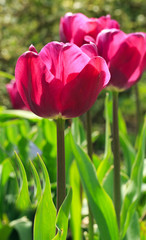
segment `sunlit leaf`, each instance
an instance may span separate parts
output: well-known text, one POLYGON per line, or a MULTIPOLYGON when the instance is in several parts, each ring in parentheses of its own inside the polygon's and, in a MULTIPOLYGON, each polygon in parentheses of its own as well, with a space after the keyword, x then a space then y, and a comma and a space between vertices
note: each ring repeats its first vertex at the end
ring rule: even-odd
POLYGON ((68 219, 70 207, 72 199, 72 189, 70 189, 68 194, 65 199, 59 210, 56 221, 56 226, 58 230, 58 233, 57 234, 53 240, 66 240, 67 236, 68 228, 68 219))
POLYGON ((141 135, 139 143, 139 149, 135 160, 132 168, 130 180, 128 181, 126 185, 124 201, 122 206, 121 213, 121 237, 122 239, 125 235, 131 219, 135 210, 140 197, 142 181, 143 177, 143 167, 144 163, 145 145, 146 126, 146 122, 145 120, 141 135))
POLYGON ((10 79, 14 79, 15 77, 12 75, 6 72, 2 71, 0 71, 0 76, 6 78, 10 79))
POLYGON ((30 161, 31 171, 32 169, 33 178, 35 183, 34 190, 35 188, 34 193, 34 197, 37 201, 38 203, 40 201, 41 195, 41 185, 40 181, 39 176, 34 165, 32 161, 30 161))
POLYGON ((104 190, 101 186, 97 178, 95 169, 88 156, 74 141, 70 133, 71 140, 71 144, 73 152, 75 156, 76 161, 79 171, 82 183, 93 215, 98 225, 101 236, 101 239, 119 240, 117 221, 116 220, 116 216, 114 208, 112 201, 104 190))
POLYGON ((10 226, 14 228, 17 232, 20 240, 32 240, 32 222, 28 219, 26 217, 22 217, 22 218, 15 220, 10 223, 10 226))
POLYGON ((25 209, 29 207, 31 203, 30 201, 28 187, 28 183, 26 173, 23 165, 19 157, 15 151, 16 159, 15 157, 16 163, 17 164, 20 174, 20 189, 19 194, 17 199, 16 204, 19 209, 25 209))
POLYGON ((79 173, 76 164, 76 162, 74 161, 71 166, 69 173, 70 177, 70 184, 72 188, 73 192, 71 207, 71 228, 73 236, 73 239, 78 240, 82 239, 81 238, 81 206, 82 208, 81 199, 81 185, 79 173))
POLYGON ((44 189, 43 194, 39 203, 36 213, 34 223, 34 240, 52 240, 55 235, 56 229, 55 225, 56 219, 56 209, 52 200, 51 191, 50 182, 47 170, 40 156, 38 154, 41 168, 44 178, 44 189))
POLYGON ((97 169, 97 176, 100 183, 102 184, 103 180, 107 173, 110 169, 113 161, 113 157, 111 147, 111 137, 110 120, 110 114, 109 109, 110 107, 109 94, 106 95, 105 104, 105 116, 106 122, 105 139, 105 151, 103 160, 102 160, 97 169))

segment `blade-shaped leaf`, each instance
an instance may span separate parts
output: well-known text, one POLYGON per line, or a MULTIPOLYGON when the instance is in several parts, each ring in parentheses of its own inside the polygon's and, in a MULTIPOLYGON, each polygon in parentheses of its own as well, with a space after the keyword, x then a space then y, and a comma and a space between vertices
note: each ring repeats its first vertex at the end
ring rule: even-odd
POLYGON ((122 207, 121 212, 121 240, 125 236, 127 229, 136 207, 140 196, 141 190, 142 181, 143 177, 143 166, 144 162, 145 146, 145 138, 146 132, 145 134, 146 128, 146 122, 145 120, 141 135, 139 143, 139 148, 132 170, 130 180, 127 182, 125 192, 125 196, 122 207))
POLYGON ((102 184, 105 176, 110 169, 113 161, 113 157, 111 147, 111 136, 110 119, 110 113, 109 111, 110 107, 109 94, 106 94, 105 105, 105 115, 106 123, 105 140, 105 150, 104 157, 99 166, 97 170, 97 176, 100 183, 102 184))
POLYGON ((127 172, 128 176, 130 176, 131 172, 131 170, 135 157, 136 154, 134 149, 133 147, 126 136, 124 135, 122 131, 120 131, 120 144, 123 150, 124 160, 125 160, 127 172))
POLYGON ((38 203, 40 201, 41 195, 41 185, 40 181, 39 176, 34 165, 32 161, 30 161, 30 164, 34 180, 35 184, 35 187, 34 196, 38 203))
POLYGON ((114 207, 111 199, 110 198, 101 186, 97 178, 95 169, 88 156, 74 141, 72 136, 70 133, 71 143, 72 149, 75 156, 76 161, 80 175, 83 186, 88 199, 89 204, 93 215, 98 225, 102 240, 118 240, 119 238, 118 229, 114 207))
POLYGON ((31 240, 32 238, 32 222, 28 219, 26 217, 22 217, 22 218, 15 220, 10 223, 10 226, 14 228, 17 232, 19 236, 19 239, 22 240, 31 240))
POLYGON ((38 206, 35 217, 34 224, 34 240, 52 240, 55 235, 56 227, 55 228, 56 216, 56 209, 52 200, 51 191, 50 182, 47 170, 43 161, 39 155, 38 155, 41 168, 44 178, 44 182, 45 186, 44 187, 44 191, 38 206))
POLYGON ((135 212, 131 219, 127 232, 126 237, 125 235, 124 240, 136 240, 141 239, 140 236, 140 226, 137 212, 135 212))
POLYGON ((14 159, 16 159, 16 163, 20 172, 20 191, 17 199, 16 204, 19 209, 25 209, 29 207, 31 203, 30 202, 28 187, 28 183, 26 173, 23 165, 19 157, 15 151, 16 158, 14 159))
POLYGON ((13 75, 3 71, 0 71, 0 76, 6 78, 10 79, 14 79, 15 77, 13 75))
POLYGON ((65 199, 59 210, 56 221, 56 226, 58 230, 58 233, 57 234, 53 240, 66 240, 67 236, 68 226, 68 219, 70 207, 72 199, 72 189, 70 189, 68 194, 65 199))
POLYGON ((73 238, 73 239, 78 240, 82 239, 81 238, 81 206, 82 208, 81 201, 81 185, 79 173, 77 168, 76 163, 74 160, 71 166, 69 174, 70 176, 70 184, 72 188, 73 192, 72 202, 71 207, 71 218, 70 223, 71 221, 71 227, 73 238))

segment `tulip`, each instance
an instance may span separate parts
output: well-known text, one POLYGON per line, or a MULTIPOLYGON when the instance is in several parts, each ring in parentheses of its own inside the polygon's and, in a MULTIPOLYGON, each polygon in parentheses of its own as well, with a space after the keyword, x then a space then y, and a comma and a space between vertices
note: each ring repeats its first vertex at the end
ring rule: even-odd
POLYGON ((7 84, 6 85, 7 90, 12 104, 12 106, 15 110, 16 109, 28 110, 21 98, 19 93, 17 89, 16 82, 15 80, 11 80, 11 82, 7 84))
POLYGON ((145 50, 145 38, 143 33, 136 33, 126 34, 123 32, 119 30, 115 29, 107 29, 109 30, 104 30, 100 32, 101 33, 97 36, 96 43, 97 47, 99 56, 102 56, 106 61, 109 68, 111 74, 111 78, 109 84, 109 86, 111 86, 119 91, 124 90, 129 88, 136 83, 139 79, 144 69, 144 62, 145 56, 144 58, 145 53, 144 48, 145 50))
POLYGON ((98 35, 96 40, 96 44, 98 48, 98 54, 103 57, 106 61, 108 65, 111 75, 110 81, 108 85, 113 89, 113 144, 114 166, 114 198, 116 214, 119 227, 120 227, 120 204, 121 200, 120 187, 120 148, 119 137, 118 114, 118 92, 129 88, 137 82, 144 68, 145 42, 144 33, 136 33, 126 34, 120 30, 114 29, 107 29, 102 31, 98 35))
POLYGON ((84 15, 85 14, 79 13, 76 14, 68 13, 63 17, 61 18, 60 25, 60 37, 61 41, 65 42, 69 42, 74 43, 79 46, 83 45, 83 44, 92 41, 90 42, 95 42, 96 38, 100 31, 106 28, 115 28, 119 29, 119 25, 117 21, 111 19, 110 15, 99 17, 101 18, 89 18, 84 15))
POLYGON ((79 116, 86 112, 94 103, 100 91, 108 84, 110 76, 106 63, 102 58, 97 56, 96 50, 96 46, 92 45, 85 45, 80 48, 71 43, 65 44, 57 42, 52 42, 44 46, 38 54, 34 46, 30 46, 29 50, 20 56, 17 62, 15 72, 15 76, 18 90, 26 106, 37 115, 46 118, 71 118, 79 116))
POLYGON ((90 44, 84 45, 80 48, 74 44, 71 43, 65 44, 57 42, 52 42, 44 46, 39 54, 33 45, 30 46, 29 50, 20 56, 16 64, 15 75, 18 90, 25 104, 36 114, 42 117, 49 118, 57 118, 57 211, 58 211, 66 195, 65 180, 65 167, 64 132, 64 118, 70 118, 79 116, 88 110, 94 103, 100 91, 108 84, 110 77, 109 71, 104 59, 97 57, 97 50, 95 44, 90 44))

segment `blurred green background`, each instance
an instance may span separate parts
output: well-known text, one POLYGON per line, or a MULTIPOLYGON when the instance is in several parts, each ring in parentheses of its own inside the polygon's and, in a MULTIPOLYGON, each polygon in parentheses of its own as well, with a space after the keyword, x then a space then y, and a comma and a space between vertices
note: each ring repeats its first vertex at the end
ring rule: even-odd
MULTIPOLYGON (((120 23, 121 29, 128 33, 136 31, 146 31, 146 0, 83 0, 32 0, 1 0, 0 3, 0 70, 5 71, 11 74, 14 74, 15 66, 17 59, 23 52, 27 51, 30 44, 34 44, 37 50, 40 51, 42 47, 50 41, 59 40, 59 27, 60 17, 64 15, 67 12, 75 12, 73 13, 81 12, 90 17, 99 17, 103 15, 109 14, 120 23)), ((121 109, 126 117, 128 113, 127 121, 132 122, 136 120, 133 118, 135 111, 135 100, 134 89, 130 89, 121 95, 120 102, 121 109)), ((10 108, 11 106, 5 86, 5 84, 9 82, 9 79, 0 77, 0 104, 10 108)), ((146 112, 146 77, 143 76, 139 84, 142 113, 146 112)), ((103 105, 102 97, 102 94, 100 94, 98 103, 96 107, 93 107, 93 115, 98 113, 102 109, 103 105)))

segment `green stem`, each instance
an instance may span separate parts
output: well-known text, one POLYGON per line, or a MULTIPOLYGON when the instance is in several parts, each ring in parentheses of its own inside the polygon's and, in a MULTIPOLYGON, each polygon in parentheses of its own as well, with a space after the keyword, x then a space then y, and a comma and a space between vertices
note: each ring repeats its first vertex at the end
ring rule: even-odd
POLYGON ((119 133, 118 116, 118 94, 117 92, 113 92, 113 146, 114 164, 114 201, 117 218, 117 220, 119 228, 120 228, 120 210, 121 202, 120 185, 120 150, 119 137, 119 133))
POLYGON ((62 118, 58 118, 57 121, 57 213, 60 207, 63 202, 66 195, 66 190, 65 173, 65 155, 64 138, 64 120, 62 118))
MULTIPOLYGON (((92 126, 91 119, 91 113, 89 109, 88 112, 86 114, 87 130, 87 144, 88 154, 92 162, 92 157, 93 151, 92 144, 91 129, 91 124, 92 126)), ((89 212, 89 240, 93 240, 94 233, 93 230, 93 217, 89 206, 88 204, 89 212)))
POLYGON ((136 103, 136 113, 137 127, 137 134, 140 129, 141 117, 140 99, 139 94, 138 86, 136 83, 135 87, 135 91, 136 103))

